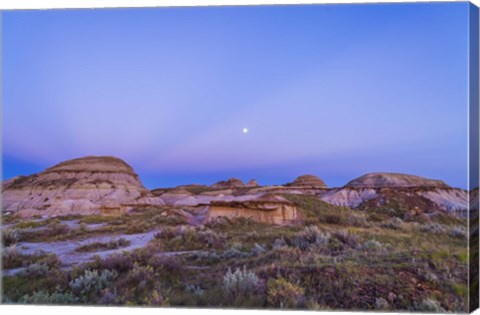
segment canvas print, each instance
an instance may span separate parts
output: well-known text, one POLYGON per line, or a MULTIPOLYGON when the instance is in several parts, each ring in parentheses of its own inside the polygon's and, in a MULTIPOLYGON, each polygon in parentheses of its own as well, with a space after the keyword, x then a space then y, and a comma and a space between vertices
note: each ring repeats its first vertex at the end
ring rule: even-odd
POLYGON ((478 8, 469 2, 232 6, 35 10, 6 10, 2 12, 2 112, 1 271, 3 304, 96 305, 214 308, 428 312, 470 312, 478 307, 478 8))

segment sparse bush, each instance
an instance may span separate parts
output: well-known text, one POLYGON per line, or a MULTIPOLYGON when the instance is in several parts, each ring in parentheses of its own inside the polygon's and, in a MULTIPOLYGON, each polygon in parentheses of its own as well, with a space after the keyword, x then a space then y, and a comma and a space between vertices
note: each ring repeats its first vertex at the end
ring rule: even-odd
POLYGON ((455 226, 450 229, 450 234, 452 237, 461 238, 466 238, 467 236, 467 231, 465 227, 461 226, 455 226))
POLYGON ((20 233, 18 230, 10 228, 6 228, 8 229, 3 229, 1 230, 2 238, 2 242, 4 247, 8 247, 14 245, 20 241, 20 233))
POLYGON ((361 249, 367 251, 378 251, 385 250, 386 248, 386 246, 382 243, 376 240, 372 239, 371 239, 362 244, 361 249))
POLYGON ((251 231, 246 234, 247 239, 250 240, 254 241, 258 240, 259 236, 260 235, 256 232, 258 231, 251 231))
POLYGON ((253 294, 260 291, 260 280, 255 273, 247 270, 245 265, 241 271, 238 267, 232 274, 230 267, 227 272, 223 278, 223 287, 227 295, 233 296, 253 294))
POLYGON ((153 245, 162 250, 170 251, 187 250, 209 248, 217 248, 222 246, 225 238, 223 234, 216 233, 208 228, 198 229, 194 227, 181 225, 176 227, 167 227, 154 235, 154 240, 153 245))
POLYGON ((442 234, 447 232, 447 230, 443 225, 436 223, 431 223, 429 224, 425 224, 421 226, 421 231, 429 233, 438 234, 442 234))
POLYGON ((84 275, 81 276, 71 281, 69 285, 73 293, 82 298, 84 298, 91 294, 95 294, 99 293, 103 289, 109 287, 112 283, 113 279, 117 277, 116 271, 104 270, 99 273, 95 268, 93 271, 85 270, 84 275))
POLYGON ((50 294, 46 291, 41 290, 35 292, 31 295, 24 295, 19 301, 19 303, 26 304, 51 304, 55 305, 62 304, 75 304, 79 302, 78 298, 72 294, 68 293, 55 292, 50 294))
POLYGON ((147 263, 148 265, 153 267, 156 271, 160 270, 161 273, 168 273, 169 275, 180 274, 182 270, 183 259, 177 256, 157 256, 155 255, 150 258, 147 263))
POLYGON ((152 266, 141 266, 136 263, 135 262, 133 267, 128 273, 124 280, 120 284, 121 287, 135 287, 136 289, 143 290, 146 286, 148 281, 154 280, 155 273, 152 266))
POLYGON ((390 306, 387 300, 381 297, 379 298, 375 298, 375 309, 380 310, 387 310, 391 307, 390 306))
POLYGON ((46 276, 48 273, 50 269, 48 265, 44 263, 37 262, 27 267, 21 274, 22 275, 32 278, 46 276))
POLYGON ((267 284, 267 300, 270 305, 282 308, 288 308, 295 307, 304 302, 304 289, 301 287, 293 284, 289 282, 283 278, 277 279, 270 279, 267 284))
POLYGON ((242 251, 239 247, 233 246, 231 246, 220 255, 221 258, 224 259, 242 258, 246 258, 252 256, 253 253, 242 251))
POLYGON ((323 233, 317 226, 307 226, 307 227, 297 234, 297 235, 292 241, 293 245, 303 250, 308 249, 311 245, 318 246, 327 244, 331 236, 327 233, 323 233))
POLYGON ((336 238, 344 244, 352 248, 353 248, 357 247, 358 243, 358 237, 354 234, 347 230, 341 230, 334 233, 333 234, 335 238, 336 238))
POLYGON ((208 263, 213 263, 217 262, 221 259, 220 257, 215 250, 211 251, 201 251, 194 253, 190 254, 190 258, 197 261, 205 261, 208 263))
POLYGON ((47 229, 41 231, 42 236, 47 237, 62 237, 65 235, 67 235, 70 230, 70 229, 67 224, 62 224, 57 221, 54 221, 53 223, 49 225, 47 229))
POLYGON ((251 250, 253 254, 257 256, 266 251, 266 249, 262 246, 256 243, 255 243, 251 250))
POLYGON ((283 237, 279 238, 277 238, 273 243, 272 247, 273 249, 277 249, 283 247, 288 246, 288 245, 283 237))
POLYGON ((106 269, 115 270, 121 273, 130 270, 133 266, 133 262, 132 258, 128 252, 120 253, 116 252, 103 259, 101 259, 97 256, 96 260, 93 265, 100 269, 106 269))
POLYGON ((49 254, 47 255, 43 252, 38 251, 32 254, 24 254, 15 246, 3 249, 2 253, 3 261, 3 269, 9 269, 29 266, 35 263, 37 263, 45 265, 49 268, 57 267, 60 265, 60 261, 55 254, 49 254))
POLYGON ((199 286, 191 285, 193 284, 188 284, 185 289, 185 291, 189 294, 191 294, 197 297, 201 297, 203 295, 204 291, 199 286))
POLYGON ((88 231, 88 225, 86 223, 82 222, 83 223, 80 223, 79 227, 79 231, 83 233, 88 231))
POLYGON ((395 217, 388 219, 388 220, 380 225, 382 228, 386 228, 394 230, 401 230, 402 228, 403 220, 397 217, 395 217))
POLYGON ((125 239, 126 238, 120 238, 118 239, 113 239, 108 242, 105 243, 101 242, 95 242, 80 246, 79 247, 75 249, 75 251, 82 252, 90 252, 104 250, 110 250, 128 246, 131 242, 130 241, 125 239))
POLYGON ((213 231, 210 229, 204 229, 206 230, 201 230, 197 232, 197 237, 195 241, 201 243, 201 244, 205 244, 209 245, 207 247, 213 248, 217 248, 221 247, 225 240, 225 236, 221 233, 217 233, 213 231))
POLYGON ((414 309, 420 311, 424 312, 445 313, 446 311, 441 305, 438 301, 432 298, 428 298, 420 302, 415 302, 414 305, 414 309))
POLYGON ((353 226, 360 227, 367 227, 370 225, 367 221, 365 217, 360 215, 353 214, 349 216, 348 215, 347 220, 348 224, 353 226))
POLYGON ((38 227, 42 225, 42 222, 36 221, 22 221, 15 225, 15 228, 20 229, 27 229, 34 228, 38 227))

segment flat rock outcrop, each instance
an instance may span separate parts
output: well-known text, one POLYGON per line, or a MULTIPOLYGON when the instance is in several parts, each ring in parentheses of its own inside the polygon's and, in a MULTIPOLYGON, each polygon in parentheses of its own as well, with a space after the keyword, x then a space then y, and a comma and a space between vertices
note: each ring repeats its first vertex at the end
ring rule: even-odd
POLYGON ((286 224, 303 219, 303 215, 296 205, 283 197, 270 194, 263 194, 265 195, 253 196, 249 198, 239 199, 240 198, 221 200, 214 200, 210 202, 208 213, 207 220, 212 220, 218 217, 239 218, 248 218, 258 222, 279 225, 286 224))
POLYGON ((2 194, 2 211, 16 213, 25 217, 36 215, 54 216, 72 214, 95 214, 99 213, 110 214, 122 213, 136 207, 164 204, 161 200, 157 198, 143 186, 134 170, 126 163, 120 159, 108 156, 89 156, 81 158, 65 161, 34 175, 20 177, 4 183, 2 194))
POLYGON ((286 184, 285 186, 305 187, 320 188, 328 188, 328 187, 324 181, 318 177, 313 175, 310 175, 306 174, 308 175, 303 175, 298 177, 292 182, 286 184))

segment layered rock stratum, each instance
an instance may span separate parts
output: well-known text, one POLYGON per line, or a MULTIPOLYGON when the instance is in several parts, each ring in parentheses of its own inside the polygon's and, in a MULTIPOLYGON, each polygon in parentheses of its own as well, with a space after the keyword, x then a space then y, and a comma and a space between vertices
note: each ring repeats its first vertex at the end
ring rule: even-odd
POLYGON ((261 195, 241 199, 235 198, 224 200, 215 200, 211 201, 208 213, 207 220, 211 220, 220 217, 236 218, 241 217, 248 218, 262 223, 282 225, 303 219, 303 214, 297 207, 295 204, 280 196, 269 194, 263 194, 261 195))
POLYGON ((314 175, 311 175, 307 174, 298 177, 292 182, 286 184, 285 186, 289 187, 290 186, 301 187, 324 188, 328 188, 328 187, 324 181, 318 177, 314 175))
MULTIPOLYGON (((376 173, 366 174, 349 182, 345 186, 338 188, 328 188, 324 181, 315 175, 302 175, 290 183, 280 186, 259 186, 256 181, 252 180, 245 184, 239 179, 233 178, 219 182, 211 186, 199 185, 185 185, 174 188, 163 188, 150 191, 145 188, 133 168, 119 158, 105 156, 89 156, 63 162, 31 176, 19 176, 3 182, 2 199, 2 211, 16 213, 25 217, 37 215, 48 216, 58 216, 72 214, 114 214, 123 213, 134 208, 155 206, 211 208, 218 213, 224 213, 228 209, 240 216, 253 216, 264 222, 270 221, 275 222, 285 221, 288 215, 281 220, 278 213, 274 215, 271 209, 290 209, 290 205, 284 201, 265 197, 275 195, 279 197, 284 194, 314 195, 331 204, 364 210, 375 208, 393 207, 427 213, 446 211, 464 218, 468 212, 469 195, 465 190, 451 187, 442 181, 413 175, 392 173, 376 173), (250 210, 258 212, 259 218, 251 214, 250 210), (263 219, 265 215, 273 219, 263 219)), ((291 218, 298 217, 292 214, 291 218)))
POLYGON ((440 180, 430 179, 420 176, 396 173, 370 173, 359 177, 347 183, 344 187, 357 188, 385 188, 389 187, 402 188, 450 188, 447 184, 440 180))
POLYGON ((122 213, 136 207, 155 205, 162 205, 163 201, 155 196, 143 186, 133 168, 120 159, 108 156, 89 156, 81 158, 65 161, 34 175, 19 177, 3 182, 2 199, 2 211, 16 213, 22 216, 32 216, 36 215, 55 216, 73 214, 122 213))

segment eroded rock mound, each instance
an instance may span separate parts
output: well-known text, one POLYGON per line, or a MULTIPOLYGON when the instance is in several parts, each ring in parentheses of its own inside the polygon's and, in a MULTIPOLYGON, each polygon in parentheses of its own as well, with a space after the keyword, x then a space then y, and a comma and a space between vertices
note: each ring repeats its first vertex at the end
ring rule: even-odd
POLYGON ((447 184, 440 180, 429 179, 420 176, 404 174, 394 173, 369 173, 355 179, 346 184, 345 187, 356 188, 382 188, 391 187, 414 188, 412 187, 421 188, 450 188, 447 184))
POLYGON ((231 178, 225 181, 220 181, 212 185, 211 187, 217 189, 237 188, 241 187, 245 187, 245 184, 239 179, 235 178, 231 178))
POLYGON ((249 187, 258 187, 260 186, 256 180, 254 179, 252 179, 244 186, 249 187))
POLYGON ((155 197, 143 186, 134 170, 126 163, 118 158, 106 156, 89 156, 81 158, 65 161, 34 175, 19 177, 7 183, 2 192, 2 210, 14 212, 24 216, 43 215, 50 216, 71 214, 122 213, 134 207, 164 204, 161 200, 155 197))
POLYGON ((325 182, 318 177, 313 175, 310 175, 306 174, 308 175, 303 175, 298 177, 292 182, 285 185, 286 186, 309 187, 322 188, 326 188, 328 187, 325 182))
POLYGON ((467 214, 468 202, 468 195, 466 191, 462 189, 452 188, 442 181, 424 178, 419 176, 393 173, 370 173, 362 176, 349 182, 348 184, 341 188, 332 189, 319 195, 321 199, 331 204, 336 205, 365 209, 386 207, 410 209, 411 208, 417 208, 423 213, 432 213, 436 211, 445 211, 464 218, 467 214))

